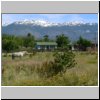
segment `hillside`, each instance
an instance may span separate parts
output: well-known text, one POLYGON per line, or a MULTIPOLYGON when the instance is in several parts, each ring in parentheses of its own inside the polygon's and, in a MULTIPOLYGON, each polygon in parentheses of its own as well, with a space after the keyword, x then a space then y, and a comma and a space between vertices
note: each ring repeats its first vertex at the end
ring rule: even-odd
POLYGON ((3 26, 2 27, 2 35, 3 33, 19 36, 24 36, 28 34, 26 33, 31 33, 37 38, 42 38, 44 35, 48 35, 50 38, 54 39, 57 35, 62 34, 62 33, 66 35, 72 40, 73 40, 73 41, 78 39, 79 37, 80 36, 81 36, 85 38, 93 41, 93 40, 98 37, 96 37, 98 33, 98 24, 96 23, 90 23, 76 22, 72 22, 56 23, 52 23, 47 21, 36 20, 32 20, 28 21, 17 21, 13 23, 3 26))

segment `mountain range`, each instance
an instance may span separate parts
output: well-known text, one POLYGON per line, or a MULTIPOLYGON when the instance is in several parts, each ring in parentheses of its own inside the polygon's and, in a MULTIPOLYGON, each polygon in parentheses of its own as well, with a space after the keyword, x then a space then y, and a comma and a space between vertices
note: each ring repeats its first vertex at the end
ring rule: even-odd
POLYGON ((17 21, 9 24, 3 25, 2 26, 2 34, 7 34, 19 36, 25 36, 29 33, 30 33, 36 37, 37 38, 43 38, 44 35, 48 35, 50 37, 48 38, 55 39, 56 36, 62 34, 64 34, 70 38, 70 40, 75 41, 81 36, 84 38, 88 39, 92 41, 96 40, 95 39, 97 40, 98 32, 98 23, 86 23, 82 21, 78 22, 78 21, 71 22, 55 23, 47 21, 41 20, 25 20, 21 21, 17 21))

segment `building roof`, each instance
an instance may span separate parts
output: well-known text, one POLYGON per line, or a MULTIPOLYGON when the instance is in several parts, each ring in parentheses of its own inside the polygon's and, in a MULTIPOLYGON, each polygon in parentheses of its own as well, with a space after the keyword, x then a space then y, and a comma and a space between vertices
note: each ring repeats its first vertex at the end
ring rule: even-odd
POLYGON ((57 45, 57 43, 55 42, 36 42, 36 45, 57 45))

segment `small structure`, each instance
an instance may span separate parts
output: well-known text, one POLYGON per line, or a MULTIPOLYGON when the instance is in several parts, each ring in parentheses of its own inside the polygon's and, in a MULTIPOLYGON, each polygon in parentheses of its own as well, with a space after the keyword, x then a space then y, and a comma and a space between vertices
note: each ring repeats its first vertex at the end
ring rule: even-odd
POLYGON ((38 50, 52 50, 57 49, 57 43, 55 42, 36 42, 35 49, 38 50))
POLYGON ((93 40, 91 46, 92 50, 97 50, 98 48, 98 43, 94 41, 93 40))
POLYGON ((75 43, 74 45, 71 41, 68 45, 70 50, 75 51, 76 50, 75 45, 75 43))

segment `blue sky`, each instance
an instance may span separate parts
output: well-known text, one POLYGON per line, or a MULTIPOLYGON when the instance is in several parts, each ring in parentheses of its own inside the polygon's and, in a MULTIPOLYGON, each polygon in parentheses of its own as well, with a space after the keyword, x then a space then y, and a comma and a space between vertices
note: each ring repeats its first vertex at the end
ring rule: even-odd
POLYGON ((91 22, 89 23, 94 22, 96 22, 97 24, 98 20, 98 14, 2 14, 2 24, 6 24, 16 22, 14 21, 28 20, 44 20, 52 22, 57 22, 61 23, 65 22, 78 21, 88 22, 86 23, 91 22))

